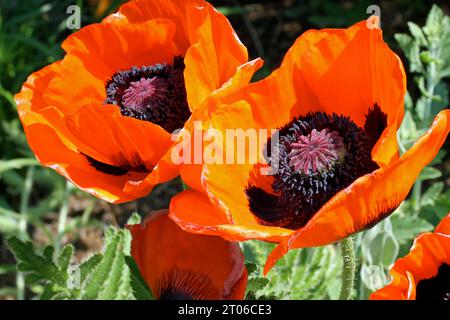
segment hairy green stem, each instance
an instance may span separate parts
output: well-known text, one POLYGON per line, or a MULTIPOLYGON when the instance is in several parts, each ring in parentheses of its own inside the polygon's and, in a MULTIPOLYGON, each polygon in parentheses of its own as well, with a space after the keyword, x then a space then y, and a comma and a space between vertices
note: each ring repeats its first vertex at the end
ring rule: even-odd
POLYGON ((353 240, 350 236, 340 242, 342 258, 343 258, 342 284, 341 290, 339 298, 341 300, 348 300, 352 299, 353 294, 354 290, 354 285, 356 266, 355 253, 353 240))
MULTIPOLYGON (((28 239, 27 227, 28 215, 28 209, 31 192, 33 184, 34 166, 29 166, 27 170, 23 191, 21 196, 20 209, 19 232, 19 238, 23 241, 28 239)), ((16 276, 16 295, 18 300, 23 300, 25 297, 25 280, 23 272, 18 272, 16 276)))
MULTIPOLYGON (((435 59, 439 56, 439 49, 434 45, 430 45, 430 52, 431 60, 426 73, 426 83, 427 87, 426 91, 426 102, 422 122, 420 125, 422 130, 423 129, 429 126, 429 120, 436 84, 437 84, 436 65, 435 59)), ((417 215, 419 211, 421 203, 422 183, 422 180, 418 180, 414 183, 413 190, 413 195, 415 202, 414 208, 417 215)))

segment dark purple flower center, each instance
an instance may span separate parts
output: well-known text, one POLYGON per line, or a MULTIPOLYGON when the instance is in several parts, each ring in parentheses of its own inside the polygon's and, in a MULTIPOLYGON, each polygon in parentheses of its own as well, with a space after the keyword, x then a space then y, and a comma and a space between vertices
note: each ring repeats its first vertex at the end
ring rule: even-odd
POLYGON ((177 129, 181 129, 191 114, 187 101, 185 85, 183 73, 185 67, 182 57, 175 57, 173 65, 165 64, 157 64, 149 66, 137 67, 133 67, 129 70, 117 72, 106 84, 106 89, 107 97, 104 103, 117 105, 120 109, 123 115, 133 117, 137 119, 151 122, 160 126, 170 133, 177 129))
POLYGON ((416 287, 416 300, 450 300, 450 265, 444 263, 439 267, 437 275, 429 279, 426 279, 419 281, 416 287))
MULTIPOLYGON (((183 127, 191 114, 187 101, 183 71, 185 67, 183 57, 175 57, 172 64, 157 64, 148 66, 134 67, 128 70, 116 72, 106 84, 106 104, 112 104, 119 107, 122 115, 153 123, 160 126, 170 133, 183 127)), ((87 162, 97 170, 108 175, 119 176, 125 175, 131 172, 139 172, 144 173, 150 171, 137 153, 134 160, 131 164, 126 159, 116 159, 113 164, 103 163, 85 154, 87 162)))
MULTIPOLYGON (((358 178, 377 169, 377 164, 372 160, 371 151, 387 124, 387 117, 376 104, 368 113, 364 129, 359 127, 348 117, 335 114, 330 115, 322 112, 310 113, 292 121, 279 130, 279 145, 273 150, 274 154, 269 156, 269 164, 273 165, 275 156, 278 160, 278 171, 273 177, 272 192, 268 192, 255 185, 249 184, 245 191, 248 197, 250 209, 261 224, 296 229, 304 226, 320 208, 338 192, 348 186, 358 178)), ((271 150, 271 138, 267 144, 267 150, 271 150)))

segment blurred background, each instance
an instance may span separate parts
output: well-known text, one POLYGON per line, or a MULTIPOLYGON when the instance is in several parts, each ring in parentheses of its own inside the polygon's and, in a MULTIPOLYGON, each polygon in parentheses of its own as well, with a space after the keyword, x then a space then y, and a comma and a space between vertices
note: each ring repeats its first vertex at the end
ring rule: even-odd
MULTIPOLYGON (((58 248, 67 243, 71 243, 76 247, 75 259, 79 261, 102 248, 104 225, 122 226, 133 211, 143 215, 151 210, 167 207, 170 197, 182 189, 180 181, 176 180, 157 188, 150 197, 128 204, 112 206, 75 189, 53 171, 39 166, 28 146, 19 120, 13 98, 29 74, 63 57, 60 43, 73 31, 66 29, 67 7, 73 4, 80 6, 82 14, 82 26, 99 21, 118 7, 122 1, 86 0, 0 0, 0 299, 12 299, 30 297, 39 292, 40 288, 26 285, 18 279, 15 269, 15 260, 6 247, 5 239, 13 234, 24 240, 31 240, 37 247, 51 244, 58 248)), ((264 77, 280 64, 284 54, 300 34, 311 28, 346 27, 369 16, 366 10, 369 5, 376 4, 381 8, 381 18, 385 41, 401 58, 408 72, 408 125, 401 134, 406 145, 416 138, 429 124, 427 119, 421 119, 415 110, 423 94, 417 84, 418 77, 426 77, 426 71, 421 74, 410 64, 415 62, 409 51, 405 50, 411 44, 394 35, 411 32, 407 22, 412 21, 420 26, 424 25, 433 3, 437 4, 448 16, 449 10, 449 1, 398 0, 394 1, 325 1, 317 0, 303 1, 295 0, 259 1, 218 0, 209 2, 228 17, 242 41, 248 47, 251 58, 261 57, 265 62, 264 68, 257 74, 256 79, 264 77)), ((449 211, 450 157, 444 151, 422 179, 418 191, 419 198, 434 185, 440 186, 422 198, 420 204, 417 195, 399 210, 413 211, 417 220, 410 220, 400 225, 394 220, 371 235, 362 235, 359 242, 365 246, 361 266, 361 279, 360 297, 366 296, 363 287, 370 288, 373 275, 383 277, 391 261, 407 249, 417 231, 431 230, 441 216, 449 211), (381 244, 394 252, 381 254, 378 263, 369 249, 381 244), (363 270, 365 262, 368 270, 363 270)), ((443 76, 436 91, 442 99, 432 107, 440 110, 448 101, 448 78, 443 76)), ((330 298, 333 294, 329 292, 317 298, 330 298)), ((444 149, 450 149, 448 140, 444 149)), ((419 49, 427 51, 422 44, 419 49)), ((306 297, 290 295, 295 298, 306 297)))

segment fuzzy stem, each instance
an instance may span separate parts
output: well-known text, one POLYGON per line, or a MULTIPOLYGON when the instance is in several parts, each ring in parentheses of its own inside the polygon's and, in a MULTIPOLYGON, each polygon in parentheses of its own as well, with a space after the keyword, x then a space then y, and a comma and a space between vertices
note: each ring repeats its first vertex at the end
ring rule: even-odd
POLYGON ((342 285, 340 294, 339 299, 342 300, 348 300, 352 299, 354 289, 354 285, 356 266, 354 246, 353 240, 350 236, 340 242, 341 250, 343 261, 342 281, 342 285))
MULTIPOLYGON (((436 63, 435 61, 439 55, 438 49, 435 44, 431 44, 429 49, 430 53, 432 59, 426 71, 426 76, 425 74, 427 88, 426 91, 427 91, 426 102, 422 121, 420 124, 421 129, 427 128, 429 124, 429 119, 433 101, 433 97, 435 92, 435 88, 438 81, 436 73, 436 63)), ((413 190, 413 194, 415 202, 415 211, 417 215, 421 207, 422 186, 422 180, 418 180, 414 183, 413 190)))

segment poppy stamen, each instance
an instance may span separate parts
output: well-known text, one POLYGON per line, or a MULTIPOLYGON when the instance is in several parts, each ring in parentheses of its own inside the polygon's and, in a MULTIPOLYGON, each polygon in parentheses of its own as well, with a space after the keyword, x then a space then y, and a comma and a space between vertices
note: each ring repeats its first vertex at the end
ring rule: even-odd
POLYGON ((106 84, 106 91, 107 97, 104 103, 117 105, 120 108, 122 115, 133 117, 140 120, 151 122, 160 126, 170 133, 181 128, 190 116, 191 113, 188 105, 183 72, 185 67, 182 57, 176 57, 172 65, 166 63, 140 67, 133 67, 129 70, 117 72, 106 84))
MULTIPOLYGON (((270 194, 254 185, 249 185, 246 190, 250 209, 261 224, 288 228, 294 230, 304 226, 320 208, 338 192, 353 183, 356 179, 377 169, 378 165, 372 160, 371 151, 385 127, 385 115, 376 104, 366 117, 367 121, 376 121, 376 124, 366 124, 363 129, 358 126, 348 117, 335 114, 330 115, 322 112, 309 113, 305 116, 293 120, 279 130, 279 145, 269 159, 269 165, 274 156, 278 158, 279 166, 278 172, 274 175, 272 184, 273 194, 270 194)), ((271 150, 270 145, 272 140, 268 139, 267 150, 271 150)))
POLYGON ((330 132, 328 129, 324 129, 319 132, 314 128, 309 135, 303 136, 299 136, 297 141, 290 144, 291 151, 288 155, 289 163, 294 172, 300 172, 304 174, 315 173, 322 170, 328 170, 338 162, 345 154, 345 150, 342 138, 337 131, 330 132))
POLYGON ((164 79, 155 77, 151 78, 141 78, 139 81, 131 82, 129 88, 126 89, 122 97, 122 102, 124 107, 132 109, 137 111, 141 108, 151 107, 151 102, 162 102, 167 92, 167 81, 164 79))

